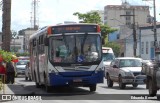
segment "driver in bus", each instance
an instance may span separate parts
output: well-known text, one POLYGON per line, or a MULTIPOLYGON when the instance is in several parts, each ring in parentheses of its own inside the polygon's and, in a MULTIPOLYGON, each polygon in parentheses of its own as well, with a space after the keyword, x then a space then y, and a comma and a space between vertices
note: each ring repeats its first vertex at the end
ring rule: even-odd
POLYGON ((94 61, 98 59, 98 54, 96 50, 96 46, 94 44, 90 44, 92 45, 89 45, 88 49, 87 58, 89 61, 94 61))

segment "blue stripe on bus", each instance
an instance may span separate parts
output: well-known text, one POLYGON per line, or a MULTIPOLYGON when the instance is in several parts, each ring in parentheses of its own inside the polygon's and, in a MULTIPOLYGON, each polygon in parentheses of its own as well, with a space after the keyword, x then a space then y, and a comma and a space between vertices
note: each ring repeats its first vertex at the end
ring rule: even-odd
MULTIPOLYGON (((68 85, 72 85, 77 84, 81 86, 81 85, 85 86, 85 85, 87 86, 88 85, 100 83, 103 83, 103 75, 104 77, 103 73, 104 75, 103 71, 100 71, 96 73, 92 71, 92 75, 81 76, 77 77, 79 76, 74 76, 66 77, 65 75, 65 77, 62 75, 57 75, 54 73, 49 73, 50 83, 51 86, 55 86, 68 85), (78 80, 82 80, 83 81, 76 82, 74 82, 78 80)), ((70 75, 79 73, 81 72, 64 72, 69 75, 70 73, 70 75)), ((84 73, 85 75, 85 72, 84 73)))
POLYGON ((80 71, 82 72, 77 71, 75 72, 59 72, 60 75, 68 77, 71 77, 76 76, 74 77, 79 76, 79 77, 82 76, 86 76, 93 75, 91 74, 95 71, 80 71))

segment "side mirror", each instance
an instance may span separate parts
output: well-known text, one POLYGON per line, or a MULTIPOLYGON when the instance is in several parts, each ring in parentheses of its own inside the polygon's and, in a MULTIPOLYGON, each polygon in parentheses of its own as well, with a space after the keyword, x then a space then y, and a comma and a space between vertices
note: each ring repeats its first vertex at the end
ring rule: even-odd
POLYGON ((48 46, 49 44, 49 38, 45 38, 44 41, 45 46, 48 46))
POLYGON ((117 65, 113 65, 113 68, 118 68, 117 65))

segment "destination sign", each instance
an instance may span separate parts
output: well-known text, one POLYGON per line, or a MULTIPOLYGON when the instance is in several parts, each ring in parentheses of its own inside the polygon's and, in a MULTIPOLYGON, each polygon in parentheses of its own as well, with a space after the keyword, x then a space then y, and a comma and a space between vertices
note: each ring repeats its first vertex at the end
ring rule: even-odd
POLYGON ((97 32, 97 26, 95 25, 63 25, 61 26, 53 26, 52 28, 52 32, 53 34, 68 33, 77 33, 92 32, 97 32))

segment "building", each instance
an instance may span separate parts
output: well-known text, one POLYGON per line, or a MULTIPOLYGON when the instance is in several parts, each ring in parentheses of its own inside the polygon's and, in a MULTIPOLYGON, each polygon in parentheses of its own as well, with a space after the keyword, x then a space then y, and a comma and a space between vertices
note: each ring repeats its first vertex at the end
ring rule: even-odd
POLYGON ((19 31, 19 35, 20 35, 24 36, 23 43, 23 48, 24 52, 28 52, 29 48, 29 39, 30 35, 34 34, 37 30, 38 29, 30 28, 26 28, 28 29, 24 29, 19 31))
POLYGON ((107 24, 112 27, 116 27, 122 25, 127 25, 131 27, 131 25, 133 22, 133 18, 134 16, 123 16, 126 15, 133 15, 133 11, 135 13, 135 22, 139 24, 146 24, 147 20, 150 15, 149 6, 143 6, 129 5, 129 4, 125 2, 126 3, 122 3, 122 5, 108 5, 104 7, 104 23, 107 24))
POLYGON ((144 6, 130 5, 127 2, 123 3, 121 4, 123 5, 108 5, 104 7, 104 23, 110 26, 110 27, 118 29, 119 30, 113 33, 110 33, 108 37, 109 41, 115 41, 121 44, 121 51, 120 56, 133 56, 133 42, 134 44, 133 37, 133 23, 135 23, 136 37, 138 37, 138 29, 139 25, 143 25, 147 24, 148 17, 150 17, 150 15, 149 6, 144 6), (130 45, 127 47, 129 47, 131 51, 128 52, 128 48, 126 52, 126 45, 130 45), (124 55, 121 55, 122 54, 124 55))
POLYGON ((16 52, 24 53, 22 52, 24 52, 23 47, 24 43, 23 45, 24 41, 23 43, 24 37, 25 36, 17 36, 16 38, 12 38, 11 41, 11 48, 10 46, 11 50, 11 51, 16 52))
MULTIPOLYGON (((137 31, 137 47, 136 52, 137 56, 141 57, 143 59, 147 60, 156 59, 160 60, 160 55, 158 56, 155 56, 154 40, 154 38, 153 25, 151 24, 147 24, 145 25, 140 25, 138 30, 137 31)), ((124 46, 125 51, 124 53, 125 55, 123 56, 134 56, 132 55, 133 53, 133 37, 131 34, 130 36, 124 39, 125 43, 125 48, 124 46)), ((158 22, 156 27, 157 29, 157 35, 158 49, 159 49, 158 53, 160 54, 160 22, 159 24, 158 22)))
MULTIPOLYGON (((141 58, 142 57, 144 59, 151 59, 149 60, 153 59, 157 59, 160 60, 160 56, 155 56, 154 40, 154 38, 153 25, 151 24, 149 25, 143 25, 139 27, 139 40, 138 44, 137 44, 139 48, 137 48, 137 52, 141 58)), ((160 22, 157 22, 157 27, 156 25, 157 33, 157 37, 158 49, 160 50, 160 22)), ((158 51, 156 52, 159 52, 160 55, 160 51, 158 51)))

